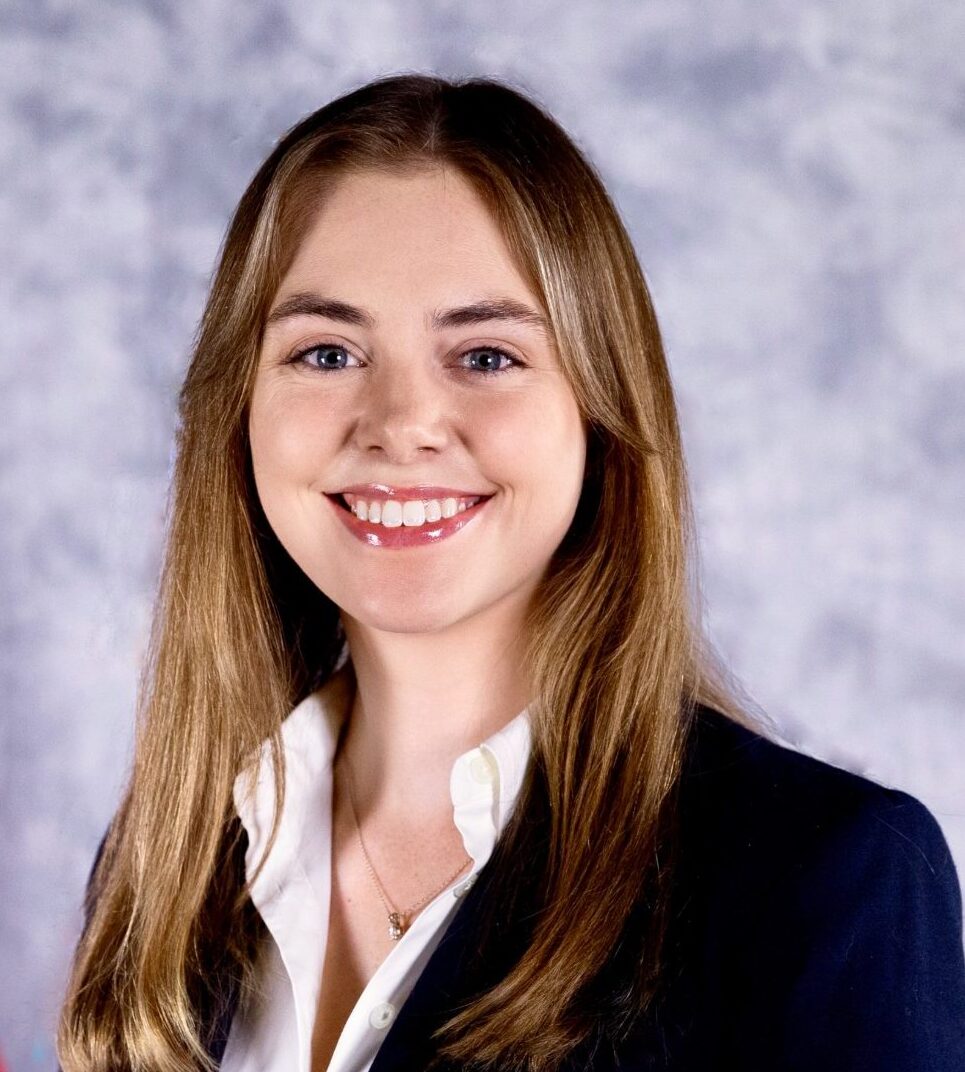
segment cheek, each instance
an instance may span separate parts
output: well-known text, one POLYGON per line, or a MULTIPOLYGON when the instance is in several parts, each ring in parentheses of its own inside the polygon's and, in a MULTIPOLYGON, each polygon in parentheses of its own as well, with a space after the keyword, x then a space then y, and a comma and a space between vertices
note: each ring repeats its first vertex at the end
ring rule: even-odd
POLYGON ((547 400, 545 405, 531 413, 525 428, 520 428, 514 442, 520 445, 519 453, 525 460, 533 479, 551 489, 554 498, 568 498, 579 494, 585 469, 586 439, 580 415, 575 402, 567 397, 547 400))
POLYGON ((312 416, 298 401, 278 395, 253 398, 249 426, 253 470, 261 494, 267 494, 284 484, 304 483, 320 471, 320 463, 326 456, 325 435, 328 423, 312 416))
POLYGON ((515 407, 510 399, 488 418, 489 423, 477 440, 484 448, 494 480, 501 472, 522 502, 531 504, 526 513, 529 523, 544 526, 548 532, 562 526, 564 532, 574 515, 583 484, 586 458, 586 435, 576 401, 567 391, 542 392, 538 400, 530 396, 515 407))

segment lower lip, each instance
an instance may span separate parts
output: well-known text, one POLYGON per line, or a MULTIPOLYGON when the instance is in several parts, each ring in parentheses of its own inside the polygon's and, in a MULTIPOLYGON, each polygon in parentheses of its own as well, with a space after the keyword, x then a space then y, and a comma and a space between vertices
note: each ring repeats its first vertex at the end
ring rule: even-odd
POLYGON ((387 528, 380 524, 363 521, 342 506, 337 496, 326 495, 340 519, 352 535, 367 546, 391 549, 397 549, 436 544, 460 531, 476 518, 491 498, 481 499, 472 506, 450 518, 414 527, 401 526, 393 528, 387 528))

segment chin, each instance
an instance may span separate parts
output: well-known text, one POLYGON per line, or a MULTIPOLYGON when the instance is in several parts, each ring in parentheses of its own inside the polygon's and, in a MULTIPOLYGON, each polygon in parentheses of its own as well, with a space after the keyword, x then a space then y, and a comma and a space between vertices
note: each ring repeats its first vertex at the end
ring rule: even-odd
POLYGON ((432 633, 440 631, 473 613, 475 608, 465 599, 449 599, 442 606, 439 597, 439 586, 433 584, 431 592, 418 590, 418 586, 404 585, 382 587, 366 595, 356 590, 348 591, 343 584, 323 591, 341 608, 342 614, 368 629, 391 633, 432 633))
POLYGON ((438 610, 402 610, 395 608, 382 608, 354 612, 350 609, 343 608, 343 613, 367 629, 385 633, 400 634, 430 634, 443 631, 466 615, 455 617, 441 614, 438 610))

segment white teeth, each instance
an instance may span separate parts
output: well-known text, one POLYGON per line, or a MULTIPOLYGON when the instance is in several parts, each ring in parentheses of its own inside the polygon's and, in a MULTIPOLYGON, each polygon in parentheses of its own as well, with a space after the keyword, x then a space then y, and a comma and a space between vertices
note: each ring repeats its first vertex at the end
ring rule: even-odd
POLYGON ((402 523, 403 508, 401 503, 397 500, 387 500, 382 507, 381 524, 385 527, 389 528, 400 527, 402 523))
POLYGON ((464 511, 479 501, 479 497, 460 499, 449 497, 442 500, 389 500, 368 502, 347 493, 342 497, 358 519, 390 528, 404 527, 419 527, 427 523, 434 523, 443 518, 450 518, 464 511))
POLYGON ((425 508, 423 503, 419 501, 405 501, 402 506, 401 517, 402 523, 408 527, 416 527, 425 524, 425 508))

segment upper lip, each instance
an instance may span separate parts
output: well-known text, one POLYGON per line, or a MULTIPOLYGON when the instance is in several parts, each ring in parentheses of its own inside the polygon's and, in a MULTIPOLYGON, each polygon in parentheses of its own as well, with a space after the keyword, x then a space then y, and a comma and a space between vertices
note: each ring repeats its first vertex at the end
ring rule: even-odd
POLYGON ((392 499, 411 500, 454 498, 490 497, 494 493, 470 491, 433 485, 395 486, 378 483, 366 483, 347 486, 331 494, 351 494, 363 497, 368 496, 392 499))

